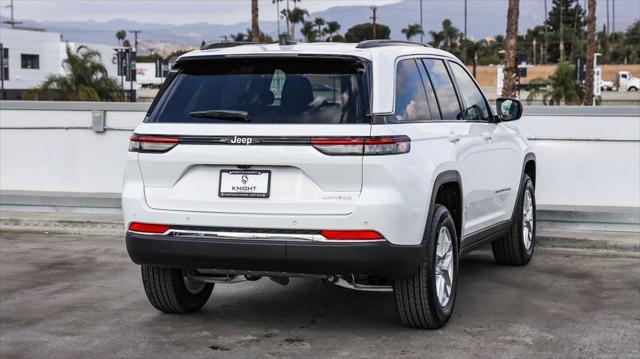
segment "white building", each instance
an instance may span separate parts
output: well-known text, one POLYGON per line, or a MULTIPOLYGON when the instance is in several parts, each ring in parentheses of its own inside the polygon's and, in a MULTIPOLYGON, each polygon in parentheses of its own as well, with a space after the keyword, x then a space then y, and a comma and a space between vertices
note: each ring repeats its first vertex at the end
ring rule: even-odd
MULTIPOLYGON (((113 46, 101 44, 86 44, 62 42, 60 33, 23 29, 0 28, 0 43, 3 49, 5 61, 4 77, 3 86, 6 99, 19 99, 23 91, 38 86, 50 75, 62 75, 66 74, 62 61, 66 58, 66 45, 70 46, 74 52, 82 45, 97 51, 101 54, 102 62, 110 76, 118 79, 116 62, 114 58, 115 51, 113 46)), ((130 90, 130 84, 126 81, 123 86, 125 90, 130 90)), ((134 90, 138 89, 138 85, 134 82, 134 90)))

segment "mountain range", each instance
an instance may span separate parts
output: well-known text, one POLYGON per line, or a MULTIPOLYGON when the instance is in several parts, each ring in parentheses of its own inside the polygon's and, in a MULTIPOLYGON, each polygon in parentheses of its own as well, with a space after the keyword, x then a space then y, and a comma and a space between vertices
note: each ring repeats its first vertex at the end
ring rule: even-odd
MULTIPOLYGON (((120 19, 116 19, 105 22, 87 21, 53 21, 39 22, 21 19, 26 27, 44 28, 48 31, 61 33, 63 40, 88 43, 116 44, 115 32, 119 30, 142 30, 139 40, 143 48, 151 49, 156 44, 172 44, 190 46, 199 45, 203 40, 208 42, 221 40, 226 36, 246 31, 250 26, 249 21, 230 25, 223 25, 205 22, 180 25, 161 23, 151 23, 120 19)), ((486 0, 484 1, 469 1, 467 11, 467 32, 469 37, 477 40, 505 32, 507 14, 507 1, 486 0)), ((430 41, 429 31, 439 31, 443 19, 449 18, 461 32, 464 28, 464 1, 424 1, 423 20, 425 32, 424 41, 430 41)), ((410 24, 419 23, 419 2, 415 0, 404 0, 398 3, 379 6, 377 12, 377 22, 391 27, 391 37, 395 39, 404 39, 401 29, 410 24)), ((317 17, 321 17, 328 21, 338 21, 341 25, 341 33, 356 24, 370 21, 371 11, 369 6, 338 6, 310 14, 307 19, 312 20, 317 17)), ((521 32, 542 23, 545 15, 543 1, 520 1, 520 13, 519 26, 521 32)), ((619 14, 616 25, 619 30, 624 29, 640 17, 638 4, 633 1, 619 1, 617 12, 619 14)), ((277 25, 275 21, 260 21, 261 31, 277 38, 277 25)), ((284 31, 284 22, 280 29, 284 31)), ((298 32, 296 38, 302 37, 298 32)), ((271 9, 260 9, 267 12, 271 9)))

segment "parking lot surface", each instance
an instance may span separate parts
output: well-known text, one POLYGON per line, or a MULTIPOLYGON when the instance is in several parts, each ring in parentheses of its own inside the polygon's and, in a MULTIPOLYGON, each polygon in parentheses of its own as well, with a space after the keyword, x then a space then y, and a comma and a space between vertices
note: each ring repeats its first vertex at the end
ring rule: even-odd
POLYGON ((317 279, 294 279, 286 288, 269 280, 216 286, 212 297, 202 311, 189 315, 168 315, 158 312, 148 304, 140 279, 139 267, 129 261, 122 237, 15 232, 1 231, 0 236, 0 358, 102 358, 174 358, 183 357, 216 358, 419 358, 427 357, 466 358, 640 357, 640 259, 636 257, 540 250, 528 267, 506 267, 495 264, 489 251, 480 251, 464 258, 461 267, 459 290, 454 316, 445 328, 435 331, 414 330, 402 326, 396 318, 392 293, 365 293, 327 286, 317 279))

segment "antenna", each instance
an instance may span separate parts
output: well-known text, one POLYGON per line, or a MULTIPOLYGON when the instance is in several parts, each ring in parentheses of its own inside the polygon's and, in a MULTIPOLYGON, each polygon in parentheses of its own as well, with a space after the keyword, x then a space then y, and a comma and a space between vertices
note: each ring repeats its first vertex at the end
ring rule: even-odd
POLYGON ((15 28, 15 25, 22 24, 22 22, 20 21, 15 21, 14 16, 14 7, 13 0, 11 0, 10 3, 10 5, 6 5, 5 7, 10 8, 10 19, 12 20, 2 22, 8 24, 12 27, 10 28, 15 28))

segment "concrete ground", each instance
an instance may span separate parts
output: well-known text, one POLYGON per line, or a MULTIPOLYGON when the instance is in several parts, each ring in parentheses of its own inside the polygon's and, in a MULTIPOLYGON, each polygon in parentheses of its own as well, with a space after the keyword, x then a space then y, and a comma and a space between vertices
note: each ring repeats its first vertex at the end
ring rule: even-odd
POLYGON ((527 357, 532 358, 587 357, 640 358, 640 258, 621 254, 594 254, 544 249, 538 250, 532 262, 527 267, 507 267, 496 265, 489 251, 482 251, 466 256, 461 265, 459 292, 454 316, 445 328, 433 332, 404 328, 396 319, 392 293, 361 293, 324 285, 320 280, 294 279, 287 288, 268 280, 216 286, 210 302, 197 314, 180 316, 161 314, 148 304, 140 280, 139 268, 128 260, 122 237, 110 235, 51 234, 2 230, 0 234, 0 358, 78 358, 97 357, 156 358, 169 357, 230 358, 333 357, 356 358, 415 358, 419 357, 466 358, 527 357))

